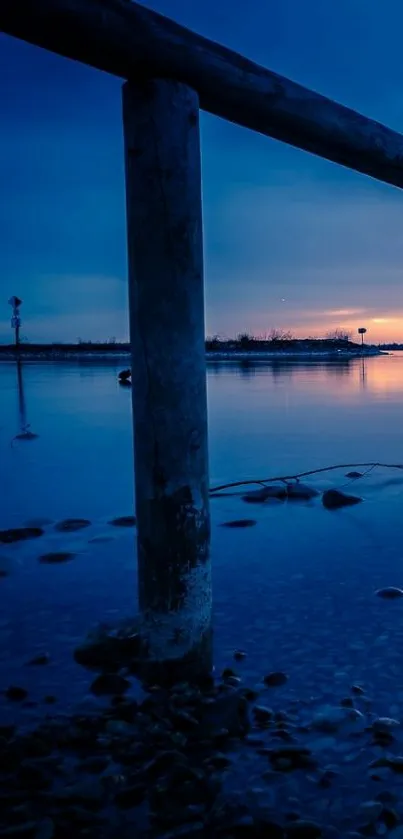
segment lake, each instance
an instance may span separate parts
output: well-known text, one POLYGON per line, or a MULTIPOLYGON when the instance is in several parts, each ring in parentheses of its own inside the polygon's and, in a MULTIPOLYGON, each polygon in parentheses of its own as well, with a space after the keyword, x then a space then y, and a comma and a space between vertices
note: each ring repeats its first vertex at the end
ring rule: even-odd
MULTIPOLYGON (((92 702, 87 693, 90 676, 73 662, 72 651, 92 624, 133 614, 136 604, 135 531, 114 529, 108 521, 133 511, 133 477, 130 391, 117 385, 118 363, 70 363, 25 363, 23 372, 26 421, 38 438, 27 441, 15 439, 21 429, 15 364, 1 363, 0 472, 1 490, 0 527, 7 528, 42 518, 50 521, 42 539, 0 547, 0 567, 5 575, 0 580, 0 687, 22 683, 40 707, 46 694, 55 695, 62 710, 77 702, 92 702), (89 518, 92 526, 75 534, 54 531, 55 521, 72 517, 89 518), (74 559, 61 565, 44 565, 37 560, 41 554, 55 549, 75 553, 74 559), (44 650, 50 654, 49 666, 29 668, 25 662, 44 650), (112 541, 91 542, 102 536, 112 541)), ((285 670, 289 676, 288 695, 301 697, 343 695, 353 680, 363 682, 387 715, 403 710, 402 604, 382 601, 373 594, 378 587, 403 584, 402 531, 403 473, 377 468, 349 488, 365 500, 357 507, 334 512, 325 511, 320 501, 246 505, 238 495, 212 499, 215 630, 216 668, 231 664, 234 649, 243 648, 248 654, 240 668, 244 677, 253 683, 270 670, 285 670), (219 526, 227 520, 248 517, 256 518, 257 526, 239 532, 219 526)), ((250 366, 211 363, 208 368, 211 486, 230 481, 293 474, 330 465, 377 461, 396 464, 403 460, 403 354, 348 361, 280 361, 250 366)), ((346 468, 306 479, 318 489, 347 486, 346 468)), ((3 706, 4 715, 16 715, 16 706, 3 706)), ((25 718, 39 710, 20 709, 25 718)))

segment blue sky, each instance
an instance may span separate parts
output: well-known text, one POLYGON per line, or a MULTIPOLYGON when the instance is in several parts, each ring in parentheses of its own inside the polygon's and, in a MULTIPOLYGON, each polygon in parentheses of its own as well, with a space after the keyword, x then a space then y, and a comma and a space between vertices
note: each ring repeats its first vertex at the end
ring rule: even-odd
MULTIPOLYGON (((322 334, 333 328, 367 326, 372 339, 403 339, 403 193, 307 154, 204 114, 202 124, 203 183, 207 333, 228 335, 247 330, 260 334, 274 327, 289 329, 296 334, 322 334)), ((0 342, 10 338, 8 297, 15 293, 22 298, 23 333, 30 341, 127 338, 127 283, 121 102, 121 81, 0 34, 0 342)), ((403 132, 403 63, 401 59, 402 6, 400 0, 270 0, 249 0, 248 4, 233 0, 154 0, 147 5, 289 77, 403 132)))

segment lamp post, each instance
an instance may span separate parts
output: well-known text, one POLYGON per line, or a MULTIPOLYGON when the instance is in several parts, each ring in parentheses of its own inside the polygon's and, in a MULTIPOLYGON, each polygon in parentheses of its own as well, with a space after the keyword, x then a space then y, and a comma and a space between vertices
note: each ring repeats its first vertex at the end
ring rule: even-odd
POLYGON ((20 342, 20 330, 21 324, 20 311, 20 307, 22 303, 22 300, 15 296, 12 296, 8 302, 12 307, 13 311, 11 321, 11 326, 15 331, 15 342, 17 353, 19 348, 20 342))
POLYGON ((361 342, 362 350, 363 352, 364 344, 364 334, 366 334, 367 330, 367 329, 363 327, 359 327, 361 328, 358 328, 358 334, 362 335, 361 336, 361 342))

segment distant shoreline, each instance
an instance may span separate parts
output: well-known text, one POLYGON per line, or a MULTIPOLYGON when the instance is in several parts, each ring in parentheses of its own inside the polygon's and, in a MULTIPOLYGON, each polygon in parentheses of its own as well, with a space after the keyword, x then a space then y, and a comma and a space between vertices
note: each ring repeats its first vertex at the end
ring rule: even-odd
MULTIPOLYGON (((284 348, 253 350, 232 350, 206 351, 206 363, 223 362, 250 363, 262 363, 267 361, 280 360, 288 361, 317 359, 330 360, 350 360, 357 358, 388 355, 388 352, 375 347, 339 348, 322 348, 284 348)), ((93 348, 69 347, 64 349, 51 347, 41 348, 22 346, 18 356, 22 361, 45 362, 83 361, 81 362, 110 361, 121 362, 126 365, 131 361, 130 351, 112 348, 93 348)), ((11 362, 16 360, 17 354, 13 347, 0 347, 0 362, 11 362)))

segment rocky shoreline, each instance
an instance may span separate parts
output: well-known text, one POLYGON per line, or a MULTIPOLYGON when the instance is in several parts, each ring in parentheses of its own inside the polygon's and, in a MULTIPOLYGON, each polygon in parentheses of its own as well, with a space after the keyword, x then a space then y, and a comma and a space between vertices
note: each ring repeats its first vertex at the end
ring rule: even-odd
MULTIPOLYGON (((91 688, 101 704, 95 711, 68 716, 49 714, 34 730, 17 732, 12 725, 0 725, 0 773, 2 783, 0 821, 0 837, 19 839, 69 839, 73 836, 103 839, 138 837, 173 839, 212 837, 304 839, 389 835, 395 839, 403 836, 403 759, 399 749, 400 727, 398 720, 377 717, 362 685, 351 685, 350 694, 327 706, 287 699, 287 674, 268 673, 257 686, 244 687, 239 673, 245 653, 234 651, 235 669, 227 667, 219 679, 202 689, 183 682, 166 690, 154 684, 140 703, 129 696, 130 671, 97 675, 91 688)), ((8 701, 22 702, 23 696, 14 685, 8 701)))

